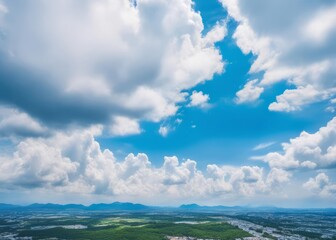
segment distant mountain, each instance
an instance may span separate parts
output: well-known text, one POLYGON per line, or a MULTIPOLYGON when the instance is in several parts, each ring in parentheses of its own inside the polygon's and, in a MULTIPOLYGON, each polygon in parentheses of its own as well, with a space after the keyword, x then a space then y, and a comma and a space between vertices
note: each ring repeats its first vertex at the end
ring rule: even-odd
POLYGON ((300 209, 290 208, 280 208, 272 206, 250 207, 252 206, 224 206, 220 205, 216 206, 201 206, 195 203, 189 204, 184 204, 178 207, 156 207, 133 203, 127 202, 116 202, 108 204, 106 203, 93 204, 89 206, 85 206, 80 204, 64 204, 66 205, 48 203, 46 204, 41 204, 35 203, 30 205, 24 206, 0 203, 0 211, 48 211, 52 212, 67 211, 156 211, 173 212, 177 211, 196 212, 237 212, 241 211, 258 212, 320 212, 327 213, 336 212, 336 208, 304 208, 300 209))
POLYGON ((230 207, 232 206, 224 206, 220 205, 216 206, 202 206, 192 203, 194 204, 184 204, 179 207, 179 209, 184 210, 217 210, 223 210, 238 209, 242 209, 245 207, 236 206, 230 207))
POLYGON ((179 209, 190 210, 199 209, 203 207, 197 204, 182 204, 179 208, 179 209))
POLYGON ((221 205, 213 206, 201 206, 197 204, 191 203, 193 204, 185 204, 181 205, 178 209, 182 210, 193 211, 241 211, 245 210, 254 211, 278 211, 282 209, 283 208, 279 208, 271 206, 256 207, 246 206, 225 206, 221 205))
POLYGON ((87 206, 87 210, 124 210, 128 211, 143 210, 150 209, 151 207, 144 205, 140 204, 128 203, 129 202, 124 203, 118 202, 113 202, 115 203, 107 204, 102 203, 100 204, 93 204, 88 207, 87 206))
POLYGON ((180 211, 197 212, 238 212, 242 211, 247 212, 317 212, 330 213, 334 213, 336 212, 336 208, 281 208, 274 206, 224 206, 220 205, 216 206, 201 206, 197 204, 194 203, 190 204, 184 204, 176 208, 180 211))
POLYGON ((84 210, 87 208, 83 205, 77 204, 67 204, 65 205, 48 203, 46 204, 40 204, 36 203, 34 204, 33 204, 23 207, 26 210, 84 210))
POLYGON ((48 203, 44 204, 35 203, 27 206, 23 206, 7 204, 0 204, 0 211, 12 210, 19 211, 76 211, 80 210, 87 211, 131 211, 148 210, 154 208, 140 204, 129 203, 113 202, 115 203, 107 204, 103 203, 97 204, 93 204, 89 206, 85 206, 80 204, 67 204, 65 205, 48 203))
POLYGON ((0 203, 0 210, 3 209, 13 209, 18 207, 18 206, 10 204, 6 204, 0 203))

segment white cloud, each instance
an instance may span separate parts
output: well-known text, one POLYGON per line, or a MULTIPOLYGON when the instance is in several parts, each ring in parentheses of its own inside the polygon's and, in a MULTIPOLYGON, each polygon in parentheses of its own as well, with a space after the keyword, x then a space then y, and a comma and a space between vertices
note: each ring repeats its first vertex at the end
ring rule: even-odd
POLYGON ((315 162, 309 161, 305 161, 301 162, 300 166, 304 168, 313 169, 314 169, 318 166, 317 165, 315 162))
POLYGON ((237 92, 236 95, 237 96, 236 100, 235 100, 237 104, 252 102, 258 99, 263 92, 264 90, 264 88, 257 86, 258 82, 258 80, 251 80, 245 84, 244 88, 237 92))
POLYGON ((261 143, 256 146, 251 150, 254 150, 255 151, 264 149, 269 147, 275 144, 275 142, 264 142, 266 143, 261 143))
POLYGON ((168 119, 160 125, 158 132, 162 137, 167 137, 168 135, 169 134, 177 129, 183 121, 182 119, 178 118, 173 121, 169 121, 169 119, 168 119))
POLYGON ((262 160, 266 162, 273 168, 273 167, 285 169, 296 168, 307 168, 311 169, 326 168, 336 168, 336 118, 331 119, 326 126, 322 127, 316 132, 311 134, 304 131, 297 137, 292 139, 287 143, 282 143, 283 149, 283 153, 276 152, 272 152, 262 157, 262 160))
POLYGON ((178 118, 175 120, 175 124, 179 125, 184 121, 182 119, 178 118))
POLYGON ((93 194, 100 194, 112 196, 119 198, 125 197, 129 198, 136 197, 138 201, 146 199, 157 200, 158 197, 163 196, 167 203, 172 199, 176 201, 195 198, 207 199, 211 196, 218 199, 233 198, 239 198, 239 196, 255 196, 259 194, 272 194, 273 187, 280 187, 279 183, 284 183, 289 179, 284 170, 273 169, 269 174, 265 174, 264 169, 256 166, 246 166, 236 167, 212 165, 208 165, 205 173, 197 168, 197 162, 189 159, 180 162, 176 156, 165 157, 162 166, 156 167, 152 165, 146 154, 130 154, 122 161, 117 161, 112 152, 106 149, 102 150, 95 137, 101 134, 102 129, 98 127, 90 129, 59 133, 45 138, 27 138, 18 144, 13 155, 6 156, 2 154, 0 164, 0 187, 15 189, 20 188, 49 190, 64 193, 93 194))
POLYGON ((0 1, 0 14, 4 14, 8 12, 8 10, 6 6, 4 5, 2 1, 0 1))
POLYGON ((303 187, 310 191, 314 193, 316 193, 323 197, 328 197, 332 196, 334 199, 336 196, 336 184, 331 183, 328 176, 324 173, 319 173, 315 178, 311 178, 305 183, 304 183, 303 187))
POLYGON ((191 107, 197 107, 205 109, 205 108, 209 108, 210 106, 209 102, 210 98, 208 94, 204 94, 202 91, 196 92, 198 91, 193 91, 190 97, 190 102, 188 106, 191 107))
POLYGON ((167 126, 161 125, 158 131, 161 136, 166 137, 169 133, 170 132, 170 128, 167 126))
MULTIPOLYGON (((272 194, 276 193, 272 190, 276 189, 280 190, 281 187, 280 183, 284 184, 289 181, 290 174, 283 170, 277 169, 272 169, 265 177, 264 173, 264 169, 256 166, 252 166, 232 167, 226 166, 220 167, 216 165, 208 165, 207 170, 209 176, 211 180, 213 186, 216 190, 219 186, 223 187, 223 192, 230 193, 234 192, 236 194, 244 196, 250 196, 263 194, 267 193, 272 194)), ((280 194, 280 191, 279 192, 276 194, 280 194)))
POLYGON ((280 184, 285 183, 290 181, 291 173, 288 172, 282 169, 274 168, 272 168, 267 177, 266 183, 271 186, 276 186, 280 184))
POLYGON ((301 107, 314 102, 330 98, 330 95, 328 90, 321 92, 317 90, 313 87, 310 85, 308 85, 304 87, 298 87, 297 89, 287 90, 281 95, 276 97, 277 101, 270 104, 269 106, 269 110, 274 111, 280 111, 289 112, 294 111, 301 110, 301 107))
MULTIPOLYGON (((263 77, 255 84, 255 88, 267 88, 280 81, 287 81, 291 89, 278 96, 276 101, 269 106, 270 111, 296 111, 307 105, 332 98, 336 93, 335 79, 336 75, 335 69, 336 63, 335 58, 334 43, 336 39, 336 27, 334 19, 336 19, 336 5, 334 1, 323 2, 319 1, 287 1, 278 0, 269 2, 264 2, 260 0, 245 1, 241 0, 220 0, 230 15, 238 22, 238 26, 233 35, 237 44, 245 54, 251 53, 257 56, 250 69, 250 73, 263 73, 263 77)), ((253 101, 259 98, 260 93, 245 94, 244 102, 253 101)))
POLYGON ((315 41, 319 44, 323 44, 323 42, 327 40, 328 35, 332 33, 332 31, 336 30, 336 16, 335 12, 336 10, 336 6, 335 6, 328 9, 321 10, 316 13, 309 22, 305 25, 304 32, 307 36, 309 38, 315 41))
POLYGON ((329 106, 327 107, 326 107, 325 111, 329 112, 334 113, 336 110, 334 106, 329 106))
POLYGON ((19 1, 4 1, 1 9, 7 9, 6 17, 0 27, 0 31, 5 33, 0 45, 0 85, 0 100, 14 106, 48 126, 56 124, 101 124, 111 127, 115 116, 123 116, 134 122, 144 120, 157 122, 175 114, 178 109, 177 103, 185 101, 186 96, 185 91, 207 80, 211 80, 214 74, 223 72, 224 63, 215 43, 223 39, 226 34, 225 22, 219 22, 203 37, 204 29, 200 13, 194 11, 192 0, 175 0, 171 2, 160 0, 138 0, 136 7, 127 0, 88 1, 71 0, 49 1, 35 0, 19 1), (25 21, 25 26, 19 24, 25 21), (14 89, 14 95, 9 94, 14 89))
POLYGON ((1 162, 0 166, 2 173, 0 177, 2 182, 6 182, 6 187, 10 188, 14 186, 18 186, 30 188, 43 187, 54 187, 68 184, 72 174, 74 174, 79 166, 79 163, 73 162, 67 157, 62 156, 60 149, 49 145, 45 142, 39 141, 32 139, 28 139, 22 142, 17 146, 17 150, 10 160, 1 157, 1 162))
POLYGON ((141 130, 139 124, 136 120, 130 119, 129 118, 120 116, 115 116, 114 119, 113 124, 110 129, 110 133, 114 136, 124 136, 129 135, 140 134, 141 132, 141 130))
POLYGON ((328 106, 325 110, 329 112, 334 113, 336 110, 336 98, 332 99, 330 101, 330 106, 328 106))
POLYGON ((215 43, 220 41, 224 39, 224 38, 227 34, 226 22, 217 22, 216 26, 211 29, 207 34, 206 36, 205 43, 215 43))
POLYGON ((165 157, 164 160, 163 168, 165 177, 164 178, 164 183, 168 185, 182 184, 186 184, 188 180, 196 174, 196 162, 191 160, 188 160, 184 162, 180 165, 180 164, 177 157, 173 156, 174 157, 165 157))
POLYGON ((34 119, 27 114, 20 111, 16 109, 5 107, 0 107, 0 136, 38 136, 45 135, 49 134, 49 130, 41 125, 38 121, 34 119))

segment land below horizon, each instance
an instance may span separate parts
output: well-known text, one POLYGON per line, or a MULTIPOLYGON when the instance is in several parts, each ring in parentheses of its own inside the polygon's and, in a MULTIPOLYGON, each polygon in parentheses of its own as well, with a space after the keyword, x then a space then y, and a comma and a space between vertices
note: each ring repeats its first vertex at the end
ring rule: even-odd
POLYGON ((251 207, 201 206, 194 204, 182 205, 178 207, 156 207, 139 204, 115 202, 110 204, 94 204, 87 206, 79 204, 34 204, 23 206, 4 204, 0 204, 0 240, 9 240, 58 239, 81 240, 88 239, 103 240, 107 239, 144 240, 186 240, 209 239, 227 240, 246 239, 276 239, 283 240, 288 239, 297 240, 320 239, 336 239, 336 209, 289 209, 270 207, 251 207))

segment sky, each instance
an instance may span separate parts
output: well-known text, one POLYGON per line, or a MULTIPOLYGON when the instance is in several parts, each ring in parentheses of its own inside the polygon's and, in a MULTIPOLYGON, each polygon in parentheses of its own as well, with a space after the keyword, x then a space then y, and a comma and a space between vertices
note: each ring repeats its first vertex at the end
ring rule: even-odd
POLYGON ((336 1, 277 0, 273 1, 249 0, 96 0, 60 0, 56 1, 36 0, 0 0, 0 202, 19 204, 40 203, 89 203, 123 201, 162 206, 176 206, 187 203, 197 203, 203 205, 305 207, 336 207, 336 1))

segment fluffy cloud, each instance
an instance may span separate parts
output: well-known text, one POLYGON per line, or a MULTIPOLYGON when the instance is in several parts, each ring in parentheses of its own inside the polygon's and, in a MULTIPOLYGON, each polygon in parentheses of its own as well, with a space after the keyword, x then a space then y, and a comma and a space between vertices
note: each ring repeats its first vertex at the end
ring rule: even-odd
POLYGON ((292 139, 287 143, 282 143, 283 149, 283 153, 275 152, 269 153, 265 156, 261 158, 271 166, 269 167, 274 167, 286 169, 295 168, 307 168, 311 169, 326 168, 336 168, 336 118, 331 119, 326 126, 322 127, 316 132, 311 134, 304 131, 297 137, 292 139))
POLYGON ((44 127, 37 121, 25 113, 13 108, 3 107, 0 106, 0 136, 4 137, 7 136, 39 136, 46 135, 49 133, 48 129, 44 127))
POLYGON ((71 161, 69 158, 62 156, 60 149, 50 146, 46 143, 41 141, 35 141, 31 139, 28 139, 18 145, 17 150, 10 161, 1 157, 0 167, 2 172, 0 177, 2 184, 7 183, 9 188, 17 186, 32 188, 41 187, 66 185, 69 181, 71 174, 75 173, 79 164, 71 161))
POLYGON ((278 186, 278 185, 289 181, 291 176, 291 173, 282 169, 274 168, 272 168, 268 175, 266 182, 268 185, 273 186, 278 186))
POLYGON ((162 0, 138 0, 136 6, 127 0, 82 1, 76 0, 44 1, 40 0, 12 1, 7 0, 0 3, 0 100, 16 108, 47 126, 57 127, 75 123, 80 125, 101 124, 109 126, 116 122, 116 115, 133 121, 133 133, 139 132, 134 122, 143 120, 157 121, 175 114, 178 108, 177 104, 185 100, 186 95, 183 91, 212 78, 214 74, 222 72, 224 65, 221 54, 215 46, 216 42, 222 40, 226 34, 225 22, 220 22, 204 36, 202 20, 199 13, 194 12, 192 0, 176 0, 169 2, 162 0))
POLYGON ((270 104, 269 106, 269 110, 276 111, 283 111, 288 112, 300 110, 302 106, 315 102, 330 98, 331 95, 328 90, 320 92, 312 86, 308 85, 304 87, 300 86, 296 89, 286 90, 285 91, 282 95, 276 97, 277 101, 270 104))
POLYGON ((331 183, 328 176, 324 173, 319 173, 315 178, 311 178, 302 186, 308 190, 314 193, 316 193, 323 197, 329 197, 331 196, 335 198, 336 196, 336 184, 331 183))
POLYGON ((224 192, 227 194, 233 193, 239 196, 254 196, 257 194, 266 194, 264 193, 272 194, 274 189, 278 189, 280 194, 281 184, 284 184, 289 181, 290 177, 290 173, 283 170, 274 168, 270 170, 268 174, 264 173, 264 169, 256 166, 249 166, 233 167, 227 166, 207 165, 207 176, 209 177, 208 182, 211 182, 211 188, 213 191, 221 193, 224 192))
POLYGON ((141 133, 141 130, 139 124, 136 120, 130 119, 129 118, 120 116, 116 116, 115 118, 114 116, 114 120, 113 124, 110 129, 110 133, 114 136, 121 136, 137 134, 141 133))
POLYGON ((204 94, 202 91, 196 92, 198 91, 193 91, 190 97, 190 102, 188 106, 191 107, 195 107, 204 108, 202 109, 210 107, 210 104, 208 103, 210 99, 209 95, 208 94, 204 94))
POLYGON ((62 192, 86 194, 100 194, 118 197, 126 196, 130 197, 134 196, 140 199, 150 198, 154 196, 164 196, 169 199, 209 198, 209 196, 220 198, 246 196, 254 196, 258 194, 269 194, 273 188, 288 181, 289 175, 283 170, 273 169, 266 175, 264 169, 256 166, 249 166, 235 167, 212 165, 207 165, 207 171, 199 171, 196 161, 188 159, 182 162, 176 157, 165 157, 161 167, 153 167, 146 154, 130 154, 122 161, 118 161, 108 149, 102 150, 94 137, 101 134, 101 127, 95 127, 90 129, 59 133, 43 138, 28 138, 21 141, 12 155, 1 155, 0 168, 0 187, 14 189, 18 188, 41 189, 62 192))
POLYGON ((252 102, 259 98, 262 93, 263 93, 264 89, 264 88, 257 86, 258 82, 258 80, 251 80, 245 84, 244 88, 237 92, 236 94, 237 98, 236 99, 236 103, 240 104, 243 103, 252 102))
POLYGON ((233 36, 237 44, 245 54, 251 53, 257 56, 250 69, 250 73, 263 73, 263 77, 253 84, 256 91, 254 94, 242 94, 251 92, 251 84, 247 84, 239 93, 246 97, 243 101, 254 101, 259 97, 261 89, 268 87, 280 81, 287 81, 291 88, 279 96, 268 108, 273 111, 294 111, 299 110, 305 105, 332 98, 336 93, 335 77, 336 53, 334 45, 336 38, 336 5, 335 1, 322 1, 315 0, 308 2, 301 0, 295 2, 278 0, 269 2, 258 0, 247 1, 239 0, 221 0, 229 15, 237 21, 238 25, 233 36))
POLYGON ((184 162, 180 165, 177 157, 173 156, 174 157, 165 157, 164 160, 163 168, 164 174, 164 183, 168 185, 173 185, 186 184, 190 178, 192 178, 196 173, 197 172, 196 167, 196 162, 191 160, 188 160, 184 162))

